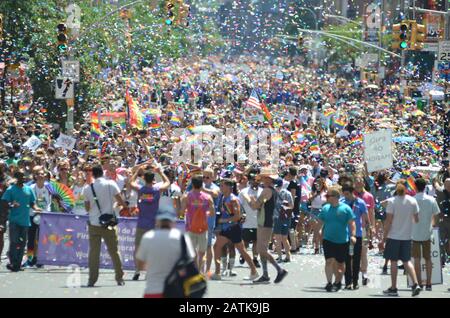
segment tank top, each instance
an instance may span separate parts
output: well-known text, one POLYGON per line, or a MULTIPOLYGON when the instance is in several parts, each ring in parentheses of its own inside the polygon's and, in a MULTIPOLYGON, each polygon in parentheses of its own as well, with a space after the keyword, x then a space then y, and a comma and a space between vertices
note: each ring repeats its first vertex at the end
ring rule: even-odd
POLYGON ((190 191, 187 197, 187 202, 186 209, 187 207, 186 218, 186 231, 196 233, 205 233, 208 229, 208 222, 209 200, 209 196, 202 192, 194 192, 190 191))
POLYGON ((277 194, 276 190, 274 188, 270 187, 272 194, 271 198, 267 201, 264 204, 262 209, 258 216, 258 226, 268 228, 272 228, 273 226, 273 221, 275 208, 276 204, 277 194))
MULTIPOLYGON (((237 211, 234 211, 232 201, 236 201, 239 206, 239 201, 236 195, 232 194, 231 193, 229 197, 224 198, 223 194, 220 194, 219 199, 218 205, 218 209, 220 214, 220 218, 230 219, 235 213, 237 211)), ((234 225, 238 224, 238 222, 234 222, 230 223, 224 223, 220 224, 222 231, 226 231, 234 225)))

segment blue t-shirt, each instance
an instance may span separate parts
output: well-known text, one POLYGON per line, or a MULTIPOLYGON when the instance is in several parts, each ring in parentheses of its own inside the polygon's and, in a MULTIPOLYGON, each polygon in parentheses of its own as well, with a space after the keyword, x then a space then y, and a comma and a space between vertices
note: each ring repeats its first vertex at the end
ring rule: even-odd
POLYGON ((341 203, 337 207, 333 207, 329 204, 326 204, 322 209, 318 217, 324 224, 323 229, 323 238, 334 243, 339 244, 343 244, 348 242, 349 240, 348 222, 356 217, 355 216, 352 210, 348 205, 341 203))
POLYGON ((31 227, 30 218, 30 210, 36 200, 35 196, 33 192, 29 186, 25 185, 19 187, 14 184, 9 187, 2 196, 2 200, 9 202, 7 203, 17 202, 20 206, 16 208, 10 208, 9 222, 20 226, 27 227, 31 227))
POLYGON ((356 237, 360 237, 361 238, 363 234, 362 231, 362 220, 363 214, 368 214, 367 206, 365 202, 362 199, 358 198, 354 201, 347 200, 346 198, 343 198, 339 201, 341 202, 348 205, 352 210, 355 216, 356 230, 356 237))

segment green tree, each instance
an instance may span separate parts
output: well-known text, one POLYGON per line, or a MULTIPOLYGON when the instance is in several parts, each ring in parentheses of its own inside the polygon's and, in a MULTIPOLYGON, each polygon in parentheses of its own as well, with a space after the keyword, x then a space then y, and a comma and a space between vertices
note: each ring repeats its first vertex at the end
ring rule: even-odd
MULTIPOLYGON (((221 41, 213 23, 197 23, 195 19, 188 28, 183 26, 168 26, 164 24, 165 17, 164 0, 144 0, 131 8, 132 16, 128 23, 117 14, 108 15, 118 8, 102 1, 82 0, 75 3, 81 7, 81 24, 80 37, 69 42, 69 49, 74 59, 80 61, 80 82, 76 87, 75 107, 76 111, 75 120, 79 119, 82 114, 101 101, 104 94, 104 82, 98 76, 102 68, 114 68, 120 65, 131 77, 132 65, 149 66, 162 57, 178 58, 184 55, 193 53, 198 46, 198 51, 204 53, 212 50, 221 41), (204 35, 209 31, 209 45, 198 45, 198 35, 204 35), (131 42, 127 35, 131 33, 131 42)), ((28 65, 28 72, 34 91, 34 99, 42 102, 47 108, 50 121, 62 123, 65 119, 66 107, 65 102, 54 99, 54 82, 61 70, 60 56, 56 48, 57 23, 65 22, 68 16, 65 10, 68 4, 74 2, 69 0, 29 0, 25 1, 3 0, 0 3, 0 13, 8 17, 4 27, 6 37, 2 44, 2 59, 6 61, 17 60, 25 60, 28 65)))

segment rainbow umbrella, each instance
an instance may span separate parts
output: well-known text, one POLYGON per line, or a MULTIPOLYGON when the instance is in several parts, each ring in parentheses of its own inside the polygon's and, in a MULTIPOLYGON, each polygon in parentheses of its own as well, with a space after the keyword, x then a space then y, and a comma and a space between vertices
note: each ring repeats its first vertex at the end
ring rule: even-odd
POLYGON ((46 184, 46 187, 51 195, 56 197, 60 199, 60 203, 65 212, 70 212, 74 208, 75 202, 75 197, 73 191, 67 186, 63 184, 53 180, 52 180, 46 184))

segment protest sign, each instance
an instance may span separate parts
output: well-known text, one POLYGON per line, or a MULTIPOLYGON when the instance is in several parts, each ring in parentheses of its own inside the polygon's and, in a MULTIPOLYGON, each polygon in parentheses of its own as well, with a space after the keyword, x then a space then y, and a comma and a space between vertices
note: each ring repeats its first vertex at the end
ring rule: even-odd
POLYGON ((29 149, 34 152, 42 143, 42 141, 37 137, 33 135, 23 144, 23 147, 25 147, 29 149))
POLYGON ((392 147, 392 130, 388 129, 366 134, 364 136, 364 154, 365 160, 367 164, 367 168, 369 173, 376 171, 387 169, 391 168, 393 166, 392 147))
POLYGON ((63 148, 67 150, 71 150, 75 147, 76 139, 69 136, 61 133, 57 140, 55 144, 55 146, 63 148))

